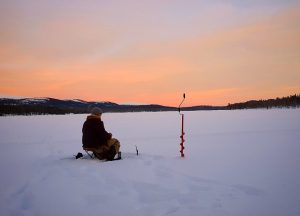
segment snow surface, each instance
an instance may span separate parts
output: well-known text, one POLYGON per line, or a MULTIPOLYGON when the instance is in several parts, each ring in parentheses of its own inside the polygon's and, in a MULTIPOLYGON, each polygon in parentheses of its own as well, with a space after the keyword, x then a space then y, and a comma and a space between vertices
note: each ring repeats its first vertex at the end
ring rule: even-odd
POLYGON ((75 160, 72 155, 81 150, 81 129, 86 115, 63 115, 0 117, 0 144, 1 148, 0 167, 1 174, 0 187, 0 216, 31 215, 51 216, 56 215, 98 215, 118 216, 123 215, 167 215, 258 216, 300 216, 300 174, 299 170, 300 158, 300 109, 274 109, 270 110, 211 111, 185 112, 186 150, 184 159, 179 157, 180 115, 175 112, 103 114, 106 129, 114 134, 120 141, 124 159, 120 161, 104 162, 87 158, 75 160), (135 156, 135 145, 137 145, 141 155, 135 156))

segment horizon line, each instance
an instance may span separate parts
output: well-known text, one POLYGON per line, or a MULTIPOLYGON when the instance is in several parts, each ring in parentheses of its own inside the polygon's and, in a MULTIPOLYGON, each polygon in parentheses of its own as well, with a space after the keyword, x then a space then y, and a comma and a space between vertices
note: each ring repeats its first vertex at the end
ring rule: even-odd
MULTIPOLYGON (((67 98, 68 99, 64 98, 46 97, 36 97, 20 96, 0 95, 0 99, 13 99, 17 100, 24 99, 47 99, 66 100, 76 100, 91 103, 89 102, 102 103, 114 103, 120 105, 135 105, 139 106, 148 105, 157 105, 176 108, 178 106, 173 106, 165 105, 157 103, 148 103, 148 104, 136 102, 128 102, 120 103, 112 101, 108 101, 92 100, 85 100, 77 98, 71 98, 73 99, 67 98)), ((230 104, 243 103, 251 101, 270 100, 275 99, 288 97, 296 95, 300 95, 300 93, 294 93, 296 94, 291 94, 287 96, 273 98, 261 99, 253 99, 245 101, 241 101, 232 103, 228 103, 225 105, 218 105, 204 104, 196 105, 184 106, 187 107, 208 106, 213 107, 225 107, 229 105, 230 104)))

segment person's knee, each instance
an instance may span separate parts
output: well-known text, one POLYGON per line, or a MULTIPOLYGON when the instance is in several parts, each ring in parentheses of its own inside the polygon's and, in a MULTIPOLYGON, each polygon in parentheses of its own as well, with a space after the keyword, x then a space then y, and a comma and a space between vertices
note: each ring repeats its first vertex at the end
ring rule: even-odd
POLYGON ((110 138, 112 139, 109 139, 107 144, 109 147, 114 146, 117 153, 118 153, 120 148, 120 144, 119 140, 115 138, 110 138))

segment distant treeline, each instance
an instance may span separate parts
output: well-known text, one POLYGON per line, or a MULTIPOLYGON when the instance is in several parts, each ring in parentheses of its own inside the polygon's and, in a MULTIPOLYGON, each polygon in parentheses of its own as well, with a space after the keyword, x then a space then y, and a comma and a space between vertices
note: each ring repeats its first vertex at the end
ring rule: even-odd
MULTIPOLYGON (((89 113, 92 107, 97 106, 103 109, 104 112, 147 112, 170 111, 178 111, 178 108, 174 107, 170 107, 158 105, 121 105, 109 102, 96 102, 74 101, 67 100, 67 101, 50 98, 48 98, 43 101, 39 102, 35 101, 34 102, 26 101, 28 99, 0 99, 0 115, 33 115, 56 114, 68 114, 72 113, 77 114, 89 113)), ((202 106, 184 107, 180 109, 183 111, 212 110, 222 110, 245 109, 267 108, 266 109, 277 107, 277 108, 294 107, 300 107, 300 95, 291 95, 291 96, 280 98, 264 100, 253 100, 241 103, 228 104, 228 106, 202 106)))
POLYGON ((299 95, 295 95, 297 94, 286 97, 278 98, 274 99, 260 100, 253 100, 245 102, 240 103, 228 104, 227 109, 248 109, 265 108, 267 109, 272 108, 276 108, 274 107, 281 108, 289 107, 293 108, 300 107, 300 93, 299 95))

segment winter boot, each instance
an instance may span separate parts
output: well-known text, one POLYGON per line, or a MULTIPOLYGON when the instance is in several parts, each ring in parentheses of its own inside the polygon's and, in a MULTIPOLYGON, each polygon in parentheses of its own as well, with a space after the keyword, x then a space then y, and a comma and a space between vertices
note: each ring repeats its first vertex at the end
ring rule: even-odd
POLYGON ((115 154, 116 156, 116 151, 115 146, 111 146, 107 153, 107 160, 110 161, 114 160, 115 154))

